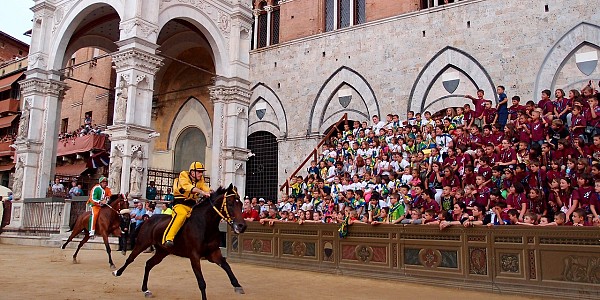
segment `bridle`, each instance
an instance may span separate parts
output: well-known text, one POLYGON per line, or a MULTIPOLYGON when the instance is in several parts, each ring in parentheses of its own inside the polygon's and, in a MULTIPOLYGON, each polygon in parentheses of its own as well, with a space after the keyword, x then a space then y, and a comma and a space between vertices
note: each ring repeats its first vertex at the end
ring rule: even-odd
POLYGON ((239 198, 239 193, 238 195, 237 191, 233 190, 233 193, 228 194, 227 191, 223 197, 223 200, 220 208, 217 208, 211 200, 210 203, 212 207, 221 218, 227 222, 227 224, 233 227, 233 219, 231 216, 227 207, 227 201, 226 201, 228 197, 235 196, 239 198))

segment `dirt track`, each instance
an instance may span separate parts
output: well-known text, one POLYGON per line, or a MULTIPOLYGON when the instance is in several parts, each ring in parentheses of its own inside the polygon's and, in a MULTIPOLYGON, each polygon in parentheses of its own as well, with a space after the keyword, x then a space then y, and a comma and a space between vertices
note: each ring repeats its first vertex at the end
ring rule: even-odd
MULTIPOLYGON (((105 252, 97 250, 82 250, 79 255, 80 264, 71 264, 72 249, 63 250, 48 248, 6 245, 0 243, 0 299, 144 299, 140 289, 144 265, 150 254, 142 254, 118 279, 112 276, 109 269, 105 252)), ((232 264, 232 268, 246 292, 245 296, 235 294, 224 272, 216 265, 202 261, 203 271, 207 284, 207 294, 210 299, 233 299, 238 300, 271 299, 409 299, 442 297, 446 299, 503 299, 530 299, 522 297, 492 294, 445 288, 434 288, 430 286, 332 275, 300 271, 286 270, 242 264, 232 264)), ((149 283, 149 289, 153 292, 156 299, 200 299, 200 293, 188 260, 169 256, 151 271, 149 283)), ((113 258, 117 267, 121 266, 125 259, 119 252, 113 252, 113 258)))

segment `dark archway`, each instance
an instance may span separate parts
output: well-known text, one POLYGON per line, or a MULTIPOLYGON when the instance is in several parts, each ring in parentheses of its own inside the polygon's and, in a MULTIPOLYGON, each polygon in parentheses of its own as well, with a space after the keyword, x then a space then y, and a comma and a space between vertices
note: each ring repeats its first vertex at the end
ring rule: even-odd
POLYGON ((251 197, 262 197, 269 199, 276 200, 277 196, 278 182, 278 143, 274 134, 264 131, 259 131, 249 135, 247 145, 248 149, 255 155, 249 159, 247 163, 246 182, 246 189, 245 194, 251 197))
POLYGON ((206 165, 206 152, 207 142, 204 133, 199 129, 195 127, 189 127, 182 132, 178 138, 175 146, 174 159, 174 170, 178 171, 187 170, 192 161, 199 161, 206 165))

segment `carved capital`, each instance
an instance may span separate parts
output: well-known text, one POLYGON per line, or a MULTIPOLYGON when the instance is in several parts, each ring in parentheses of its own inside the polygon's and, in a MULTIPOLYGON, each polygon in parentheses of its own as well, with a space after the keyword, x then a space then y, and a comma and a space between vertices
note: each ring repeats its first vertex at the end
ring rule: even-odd
POLYGON ((38 78, 26 78, 20 82, 21 90, 23 95, 26 96, 33 94, 46 94, 51 96, 58 97, 62 96, 62 93, 67 89, 67 85, 63 82, 55 80, 46 80, 38 78))
POLYGON ((273 6, 267 5, 269 6, 265 6, 264 9, 267 13, 271 13, 273 10, 273 6))
POLYGON ((135 48, 123 50, 112 54, 112 58, 117 70, 117 72, 121 72, 126 69, 135 69, 154 75, 160 68, 163 65, 162 60, 164 59, 158 56, 135 48))
POLYGON ((250 100, 251 92, 247 89, 236 87, 222 87, 217 86, 209 88, 210 96, 211 100, 215 102, 224 102, 226 103, 231 102, 235 102, 246 103, 250 100))

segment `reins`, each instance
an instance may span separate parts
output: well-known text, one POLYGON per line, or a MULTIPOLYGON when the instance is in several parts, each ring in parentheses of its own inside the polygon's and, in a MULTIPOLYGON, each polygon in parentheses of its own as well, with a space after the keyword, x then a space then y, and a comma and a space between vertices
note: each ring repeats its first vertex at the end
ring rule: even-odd
MULTIPOLYGON (((212 197, 209 197, 208 201, 211 206, 220 217, 221 219, 225 220, 228 225, 233 226, 233 219, 231 216, 227 207, 226 199, 229 197, 234 196, 238 196, 239 198, 239 194, 234 190, 232 194, 228 194, 227 191, 225 193, 223 197, 223 200, 220 209, 216 207, 214 202, 212 201, 212 197)), ((204 202, 205 201, 201 201, 197 203, 196 203, 193 208, 194 208, 204 202)))

